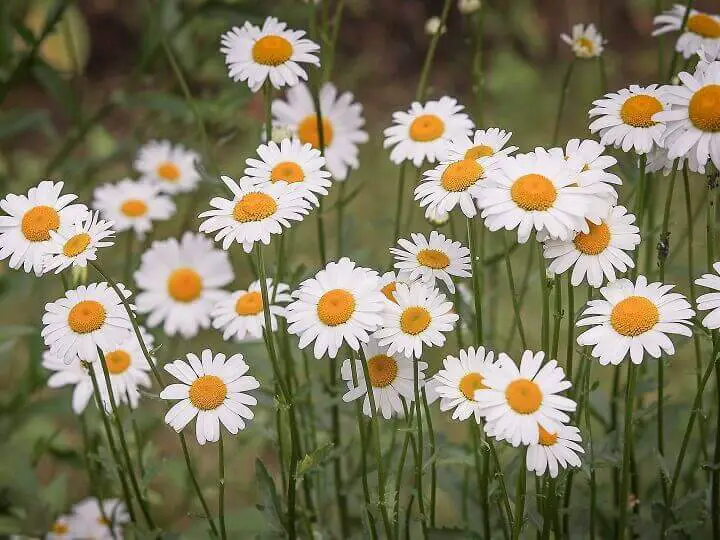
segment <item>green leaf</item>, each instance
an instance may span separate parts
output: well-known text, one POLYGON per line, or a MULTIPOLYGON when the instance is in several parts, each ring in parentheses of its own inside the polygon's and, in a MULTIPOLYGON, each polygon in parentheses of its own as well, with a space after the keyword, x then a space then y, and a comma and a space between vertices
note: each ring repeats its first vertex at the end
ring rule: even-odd
POLYGON ((274 483, 265 466, 260 459, 256 459, 255 463, 256 473, 256 479, 258 480, 261 498, 261 503, 256 506, 261 511, 268 521, 268 522, 274 529, 279 531, 284 530, 284 520, 282 506, 274 483))
POLYGON ((330 461, 333 455, 332 451, 334 446, 332 442, 328 441, 323 445, 306 455, 299 461, 295 479, 299 479, 307 473, 320 469, 326 463, 330 461))
POLYGON ((14 137, 25 132, 41 128, 50 123, 48 111, 42 110, 16 109, 4 113, 0 115, 0 139, 4 139, 14 137))

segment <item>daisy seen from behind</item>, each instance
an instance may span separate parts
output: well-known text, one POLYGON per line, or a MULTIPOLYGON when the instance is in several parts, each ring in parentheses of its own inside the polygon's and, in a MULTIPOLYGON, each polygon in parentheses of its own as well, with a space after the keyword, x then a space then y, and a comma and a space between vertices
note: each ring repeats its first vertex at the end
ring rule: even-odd
POLYGON ((682 54, 684 58, 689 59, 704 47, 713 48, 720 42, 720 16, 691 9, 684 29, 683 24, 686 14, 686 7, 680 4, 674 4, 672 8, 656 16, 653 22, 656 27, 651 35, 655 36, 683 30, 675 45, 675 50, 682 54))
POLYGON ((89 261, 94 261, 98 258, 96 254, 98 249, 114 245, 114 232, 112 222, 99 219, 99 212, 91 213, 85 219, 66 225, 55 231, 50 231, 51 239, 44 270, 46 272, 54 271, 58 273, 70 266, 86 267, 89 261))
POLYGON ((720 262, 713 263, 714 273, 705 273, 694 282, 699 286, 708 288, 719 292, 711 292, 703 294, 697 298, 697 308, 701 311, 711 311, 702 319, 702 325, 711 330, 715 330, 720 328, 720 262))
POLYGON ((560 468, 581 467, 581 460, 579 455, 584 453, 580 431, 577 427, 564 425, 560 425, 557 430, 550 432, 539 426, 539 438, 538 442, 529 446, 527 452, 526 466, 528 471, 535 472, 536 476, 542 476, 547 470, 553 479, 559 475, 560 468))
POLYGON ((600 33, 592 23, 586 25, 580 23, 573 25, 570 35, 566 34, 561 34, 561 40, 570 46, 574 55, 578 58, 586 59, 599 57, 603 53, 605 41, 600 33))
POLYGON ((169 141, 164 140, 160 141, 150 141, 139 149, 134 166, 141 176, 141 180, 157 187, 160 192, 172 194, 194 191, 200 181, 200 176, 196 169, 196 165, 200 159, 199 155, 195 152, 187 149, 180 145, 174 145, 169 141))

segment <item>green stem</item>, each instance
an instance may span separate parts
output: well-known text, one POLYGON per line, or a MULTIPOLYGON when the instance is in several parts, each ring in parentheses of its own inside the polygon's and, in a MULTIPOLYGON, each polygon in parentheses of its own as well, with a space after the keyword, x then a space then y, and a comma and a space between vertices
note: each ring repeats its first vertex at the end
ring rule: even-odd
POLYGON ((501 466, 499 458, 492 439, 488 437, 486 440, 496 471, 495 476, 500 484, 502 508, 504 508, 506 518, 503 516, 503 534, 508 529, 513 521, 513 516, 511 507, 509 494, 505 480, 503 470, 501 466))
POLYGON ((575 58, 574 56, 568 65, 566 71, 562 80, 562 84, 560 98, 558 108, 556 115, 553 133, 552 143, 553 147, 557 144, 562 117, 567 96, 571 77, 575 63, 575 58))
POLYGON ((521 318, 519 300, 514 281, 512 265, 505 232, 501 230, 501 236, 503 240, 503 244, 505 251, 505 264, 509 287, 510 289, 514 314, 515 325, 518 331, 523 349, 526 350, 527 346, 523 323, 521 318))
POLYGON ((573 367, 575 340, 575 316, 574 293, 574 288, 571 282, 571 273, 567 273, 567 302, 568 314, 567 331, 566 354, 566 368, 567 378, 572 381, 573 379, 573 367))
MULTIPOLYGON (((128 414, 130 418, 133 435, 135 442, 137 456, 138 468, 140 472, 141 478, 144 478, 146 474, 142 456, 143 450, 143 442, 138 424, 137 423, 135 416, 131 407, 128 407, 128 414)), ((130 394, 126 390, 126 394, 129 404, 130 394)), ((145 497, 146 495, 145 490, 143 490, 145 497)))
MULTIPOLYGON (((553 517, 556 513, 556 492, 555 479, 551 477, 547 481, 545 490, 547 499, 545 505, 542 531, 541 536, 542 540, 548 540, 553 521, 553 517)), ((556 531, 556 537, 560 532, 556 531)))
MULTIPOLYGON (((428 80, 439 39, 442 32, 438 30, 431 38, 425 58, 419 80, 415 97, 416 101, 422 101, 426 98, 428 80)), ((452 0, 445 0, 440 17, 440 29, 446 27, 447 20, 452 2, 452 0)))
MULTIPOLYGON (((83 439, 83 451, 84 461, 88 474, 90 492, 96 499, 101 500, 105 497, 102 492, 102 484, 97 477, 95 468, 90 455, 91 445, 87 424, 86 415, 86 410, 78 416, 80 422, 83 439)), ((112 523, 111 516, 107 515, 102 504, 98 506, 102 517, 106 523, 112 523)), ((111 526, 108 529, 113 539, 116 540, 117 536, 115 531, 115 527, 111 526)))
POLYGON ((561 276, 556 274, 554 281, 554 285, 553 285, 555 294, 554 303, 555 308, 554 317, 553 336, 550 351, 550 359, 556 359, 559 351, 560 329, 562 321, 563 315, 561 280, 561 276))
POLYGON ((415 474, 417 496, 418 498, 418 505, 423 534, 423 538, 427 538, 427 522, 425 510, 423 486, 422 478, 424 457, 423 456, 424 450, 422 420, 422 411, 420 401, 419 372, 413 358, 413 380, 414 394, 416 405, 416 427, 417 425, 416 439, 415 474))
POLYGON ((218 516, 220 527, 220 536, 222 540, 226 540, 227 536, 225 520, 225 471, 224 448, 223 435, 221 430, 218 447, 219 471, 218 489, 219 491, 218 498, 219 496, 219 511, 218 516))
POLYGON ((635 399, 635 390, 637 375, 637 367, 633 362, 628 360, 628 373, 626 386, 625 409, 622 464, 620 489, 618 499, 619 513, 619 517, 617 533, 617 540, 622 540, 625 536, 627 524, 628 500, 628 494, 630 475, 631 452, 632 444, 633 410, 635 399))
POLYGON ((437 463, 435 434, 424 385, 421 390, 423 406, 426 424, 428 428, 428 435, 431 458, 431 475, 430 508, 430 526, 435 528, 436 504, 437 478, 437 463))
POLYGON ((586 443, 590 460, 590 503, 589 526, 589 532, 590 540, 594 540, 595 536, 595 521, 597 492, 596 477, 594 455, 594 448, 592 436, 591 414, 590 400, 590 376, 592 364, 588 361, 587 372, 585 379, 585 394, 584 399, 586 404, 585 411, 585 420, 588 437, 586 443))
POLYGON ((339 260, 344 250, 344 209, 345 205, 344 201, 347 183, 347 179, 340 183, 336 213, 337 217, 337 239, 336 256, 339 260))
MULTIPOLYGON (((343 538, 349 538, 350 530, 347 497, 344 488, 342 476, 342 462, 339 456, 333 463, 334 482, 340 520, 341 530, 343 538)), ((339 407, 337 401, 337 374, 338 370, 337 361, 331 358, 328 363, 330 379, 329 388, 330 397, 332 401, 331 410, 332 436, 333 444, 334 448, 341 448, 342 437, 339 413, 339 407)))
POLYGON ((549 326, 549 319, 550 305, 549 298, 548 281, 546 273, 545 258, 544 260, 542 243, 537 242, 538 264, 538 277, 540 281, 541 289, 542 312, 541 329, 541 351, 549 352, 550 331, 549 326))
POLYGON ((395 537, 399 537, 399 502, 402 479, 409 444, 412 443, 415 447, 411 427, 412 427, 415 408, 415 403, 412 404, 409 410, 405 400, 401 395, 400 399, 403 407, 406 424, 405 435, 401 452, 397 466, 397 471, 395 481, 395 494, 393 511, 395 518, 395 537))
POLYGON ((474 222, 468 217, 466 221, 467 231, 467 235, 471 259, 472 281, 474 299, 475 315, 475 330, 474 334, 475 340, 475 345, 478 346, 483 343, 483 328, 482 307, 483 287, 484 275, 482 262, 483 258, 483 247, 481 244, 478 250, 478 239, 476 238, 474 222))
POLYGON ((474 114, 477 125, 483 127, 483 121, 484 82, 483 71, 483 31, 485 10, 481 8, 473 15, 473 20, 474 24, 473 29, 473 57, 471 62, 473 79, 473 93, 475 97, 475 103, 474 114))
MULTIPOLYGON (((639 170, 640 174, 636 191, 635 192, 635 210, 636 222, 640 227, 643 221, 645 206, 646 170, 647 155, 641 155, 639 170)), ((630 273, 632 279, 634 280, 638 274, 638 264, 640 247, 639 245, 633 254, 634 266, 630 273)))
POLYGON ((515 504, 515 509, 512 534, 512 540, 519 540, 524 519, 524 510, 526 494, 526 486, 527 474, 526 470, 527 448, 525 445, 522 450, 522 456, 520 460, 520 466, 518 470, 518 476, 516 485, 515 504))
POLYGON ((213 537, 219 537, 218 530, 213 519, 208 505, 195 474, 187 446, 187 442, 183 433, 179 433, 179 440, 180 440, 184 458, 188 472, 196 494, 200 502, 213 537))
POLYGON ((391 243, 392 246, 400 237, 400 232, 402 216, 405 186, 405 175, 406 163, 404 160, 399 167, 399 174, 397 188, 396 205, 394 226, 393 233, 393 237, 391 243))
MULTIPOLYGON (((678 33, 683 33, 686 27, 687 23, 694 0, 686 0, 685 11, 678 33)), ((672 57, 668 75, 667 76, 667 81, 671 82, 674 75, 677 64, 679 53, 676 51, 674 51, 672 57)))
MULTIPOLYGON (((491 538, 490 533, 489 494, 488 467, 489 461, 484 467, 480 460, 481 446, 480 440, 482 436, 480 428, 473 415, 468 419, 470 427, 476 478, 478 494, 482 514, 483 524, 483 538, 487 539, 491 538)), ((483 451, 483 457, 489 457, 489 452, 483 451)))
MULTIPOLYGON (((319 90, 316 86, 311 85, 312 92, 311 93, 317 122, 318 140, 319 148, 321 155, 325 156, 325 141, 324 126, 320 99, 319 94, 319 90)), ((327 256, 325 244, 324 219, 323 212, 323 199, 320 197, 317 212, 317 225, 318 245, 321 265, 324 266, 327 262, 327 256)))

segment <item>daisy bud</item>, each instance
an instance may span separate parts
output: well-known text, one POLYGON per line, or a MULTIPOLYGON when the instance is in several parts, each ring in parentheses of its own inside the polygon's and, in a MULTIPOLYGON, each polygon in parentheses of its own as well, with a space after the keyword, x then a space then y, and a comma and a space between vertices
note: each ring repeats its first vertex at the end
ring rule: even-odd
POLYGON ((458 10, 463 14, 467 15, 479 10, 481 7, 481 0, 458 0, 458 10))
POLYGON ((435 35, 439 33, 442 35, 446 32, 446 27, 441 23, 441 19, 439 17, 435 16, 428 19, 425 25, 425 33, 431 36, 435 35))
POLYGON ((74 286, 87 283, 88 275, 88 270, 87 266, 72 266, 72 282, 74 286))
POLYGON ((449 213, 444 211, 440 211, 435 208, 428 208, 425 214, 425 218, 431 225, 435 227, 439 227, 444 225, 448 223, 450 217, 449 213))
MULTIPOLYGON (((271 140, 278 144, 285 139, 289 139, 296 135, 290 126, 282 124, 273 124, 271 132, 271 140)), ((263 141, 265 138, 265 132, 263 129, 263 141)))

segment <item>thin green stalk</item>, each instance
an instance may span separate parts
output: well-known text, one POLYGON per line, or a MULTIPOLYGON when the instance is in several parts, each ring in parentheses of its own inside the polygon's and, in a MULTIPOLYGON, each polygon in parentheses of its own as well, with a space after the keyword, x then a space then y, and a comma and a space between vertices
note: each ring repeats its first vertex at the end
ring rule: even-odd
POLYGON ((399 239, 402 220, 403 203, 405 195, 404 193, 405 189, 405 171, 407 162, 403 161, 399 167, 396 201, 395 218, 393 232, 393 237, 391 240, 391 246, 399 239))
POLYGON ((553 146, 557 144, 561 122, 565 104, 569 88, 570 79, 574 68, 576 59, 573 57, 569 64, 563 77, 559 103, 554 126, 552 142, 553 146))
POLYGON ((498 479, 502 496, 501 500, 502 506, 505 511, 505 517, 503 517, 503 532, 505 533, 506 529, 510 527, 513 522, 513 514, 511 508, 509 494, 506 483, 505 482, 504 473, 500 463, 499 458, 492 439, 488 437, 486 441, 496 469, 495 477, 498 479))
POLYGON ((424 385, 421 390, 423 406, 426 424, 428 428, 428 438, 432 462, 430 467, 431 471, 430 506, 430 526, 435 528, 436 504, 437 480, 437 463, 435 434, 424 385))
POLYGON ((227 534, 225 520, 225 471, 224 448, 223 435, 221 430, 219 439, 218 450, 219 470, 218 489, 219 491, 218 496, 219 500, 218 505, 219 505, 218 518, 220 526, 220 534, 221 540, 226 540, 227 534))
MULTIPOLYGON (((137 456, 138 468, 140 472, 141 478, 144 478, 146 474, 142 456, 143 450, 143 442, 138 424, 137 423, 132 407, 128 407, 128 414, 130 418, 133 435, 135 442, 137 456)), ((130 395, 128 391, 126 391, 126 395, 129 404, 130 401, 130 395)), ((145 489, 144 490, 144 496, 146 496, 145 489)))
POLYGON ((337 218, 337 238, 336 256, 339 260, 344 250, 344 210, 345 204, 344 202, 347 183, 347 179, 340 183, 338 196, 338 200, 336 212, 337 218))
POLYGON ((526 469, 527 449, 525 445, 522 450, 522 456, 520 460, 520 466, 518 470, 518 476, 516 485, 515 504, 515 509, 512 533, 512 540, 519 540, 524 519, 524 512, 526 493, 526 489, 527 473, 526 469))
POLYGON ((594 447, 592 435, 591 413, 591 407, 589 406, 590 398, 590 376, 592 364, 588 361, 587 374, 585 378, 585 401, 588 405, 585 408, 585 420, 588 437, 586 443, 587 448, 590 461, 590 476, 589 480, 590 486, 590 502, 589 525, 589 534, 590 540, 595 540, 595 528, 597 489, 594 455, 594 447))
MULTIPOLYGON (((474 334, 476 347, 483 343, 483 328, 482 305, 484 273, 483 270, 483 245, 478 246, 478 242, 474 222, 469 218, 466 219, 467 235, 471 260, 472 281, 475 313, 475 325, 474 334)), ((481 237, 485 235, 481 231, 481 237)))
MULTIPOLYGON (((635 209, 636 223, 640 225, 643 221, 645 206, 646 170, 647 155, 641 155, 639 168, 640 172, 637 188, 635 192, 635 209)), ((634 266, 630 273, 631 277, 633 280, 637 277, 639 268, 638 265, 640 247, 639 245, 633 254, 634 266)))
POLYGON ((556 275, 554 281, 554 286, 553 284, 555 294, 554 303, 555 308, 554 315, 553 337, 551 342, 550 355, 550 359, 556 359, 558 354, 559 347, 560 331, 563 315, 561 279, 561 275, 556 275))
POLYGON ((400 456, 397 465, 397 471, 395 479, 395 494, 393 511, 395 522, 395 528, 394 533, 397 538, 399 535, 399 502, 402 479, 409 444, 411 443, 412 437, 412 432, 411 427, 413 424, 413 420, 415 408, 414 402, 409 410, 405 400, 401 395, 400 399, 403 407, 406 424, 405 435, 400 456))
POLYGON ((632 446, 633 409, 635 400, 635 390, 637 375, 637 367, 632 361, 627 361, 628 367, 628 373, 626 387, 624 427, 623 448, 621 481, 618 499, 619 512, 619 516, 617 532, 617 540, 622 540, 625 536, 627 524, 628 500, 628 494, 630 475, 631 450, 632 446))
POLYGON ((568 271, 567 278, 567 306, 568 312, 567 331, 566 354, 566 370, 567 378, 572 381, 573 379, 573 365, 575 342, 575 316, 574 293, 574 288, 571 282, 571 273, 568 271))
MULTIPOLYGON (((83 451, 84 461, 88 474, 90 492, 96 499, 100 500, 104 499, 102 487, 102 483, 97 477, 95 468, 90 455, 90 440, 86 418, 86 411, 84 411, 78 417, 80 423, 83 440, 83 451)), ((113 540, 117 539, 115 528, 112 524, 112 519, 106 513, 102 503, 99 507, 100 513, 104 521, 111 524, 108 528, 113 540)))
MULTIPOLYGON (((545 491, 547 499, 545 503, 543 523, 541 536, 542 540, 549 540, 549 535, 552 528, 553 518, 556 514, 556 502, 557 498, 555 480, 554 478, 548 478, 545 491)), ((556 530, 556 537, 560 532, 556 530)))
POLYGON ((472 68, 473 92, 475 99, 474 115, 477 125, 482 127, 484 125, 483 118, 484 85, 483 66, 483 31, 485 11, 482 7, 473 14, 473 56, 471 64, 472 68))
MULTIPOLYGON (((317 125, 319 150, 321 155, 325 156, 325 139, 323 117, 323 113, 319 96, 319 89, 315 86, 311 84, 311 91, 313 103, 315 111, 317 125)), ((324 266, 327 262, 327 254, 325 244, 324 219, 323 214, 323 199, 320 197, 317 212, 317 227, 318 245, 321 265, 324 266)))
POLYGON ((505 263, 508 282, 511 294, 514 313, 515 325, 518 331, 523 349, 526 350, 527 346, 523 324, 520 312, 519 300, 515 285, 513 274, 512 265, 505 232, 501 230, 501 236, 503 240, 503 244, 505 251, 505 263))
POLYGON ((335 53, 341 24, 342 16, 345 5, 345 0, 338 0, 333 17, 332 32, 328 44, 328 50, 323 63, 324 80, 327 82, 331 79, 332 71, 334 65, 335 53))
POLYGON ((416 437, 415 476, 419 512, 423 535, 423 538, 427 538, 427 522, 425 510, 423 484, 422 478, 424 457, 423 458, 424 449, 422 419, 422 410, 420 404, 420 398, 419 376, 417 367, 414 363, 413 368, 413 376, 414 396, 416 404, 416 424, 417 428, 416 437))
POLYGON ((196 494, 201 504, 210 528, 213 537, 219 537, 218 530, 213 519, 208 505, 194 472, 185 437, 183 433, 178 433, 184 458, 188 472, 196 494))
MULTIPOLYGON (((693 0, 686 0, 685 11, 678 33, 682 33, 686 27, 687 23, 693 3, 693 0)), ((673 51, 672 57, 668 74, 666 79, 668 82, 672 81, 677 65, 678 57, 679 53, 677 51, 673 51)))
MULTIPOLYGON (((455 324, 455 331, 458 349, 464 349, 464 344, 462 326, 461 324, 455 324)), ((453 294, 453 302, 459 314, 462 316, 461 311, 463 302, 458 288, 457 288, 453 294)), ((452 238, 457 238, 456 229, 452 213, 449 220, 450 229, 452 238)))
MULTIPOLYGON (((430 72, 440 36, 442 32, 438 30, 431 38, 425 58, 419 80, 415 97, 416 101, 422 101, 426 98, 428 80, 430 72)), ((440 17, 440 22, 439 29, 445 28, 451 5, 453 2, 452 0, 445 0, 440 17)))
POLYGON ((550 318, 549 314, 550 312, 548 282, 542 244, 543 243, 537 242, 538 264, 538 277, 540 281, 541 289, 542 312, 541 327, 541 351, 549 352, 550 333, 549 322, 550 318))
MULTIPOLYGON (((475 467, 475 473, 483 523, 483 538, 490 539, 490 526, 488 472, 487 467, 483 467, 480 459, 481 445, 480 441, 482 436, 480 428, 473 414, 468 420, 470 428, 475 467)), ((489 452, 484 452, 483 456, 489 456, 489 452)))
POLYGON ((132 231, 127 231, 126 248, 125 259, 125 263, 123 275, 124 283, 129 284, 131 279, 133 264, 133 249, 134 231, 130 230, 132 231))

